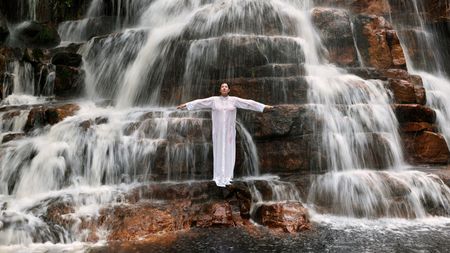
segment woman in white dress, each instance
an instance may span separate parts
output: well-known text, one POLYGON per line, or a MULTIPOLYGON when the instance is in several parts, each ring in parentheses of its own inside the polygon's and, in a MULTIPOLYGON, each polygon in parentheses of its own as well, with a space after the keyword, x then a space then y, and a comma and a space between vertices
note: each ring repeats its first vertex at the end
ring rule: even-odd
POLYGON ((236 109, 238 108, 262 112, 266 109, 272 109, 274 106, 267 105, 251 100, 243 99, 229 95, 230 89, 227 83, 222 83, 220 89, 220 96, 213 96, 208 98, 195 100, 178 106, 178 109, 186 109, 190 110, 203 109, 212 109, 212 137, 213 143, 214 175, 213 180, 216 182, 217 186, 224 187, 230 184, 233 177, 235 158, 236 118, 236 109))

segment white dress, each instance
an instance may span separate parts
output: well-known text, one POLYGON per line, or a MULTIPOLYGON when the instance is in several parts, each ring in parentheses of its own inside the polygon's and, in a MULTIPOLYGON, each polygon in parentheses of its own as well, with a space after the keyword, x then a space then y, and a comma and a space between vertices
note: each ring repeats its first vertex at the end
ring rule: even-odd
POLYGON ((239 108, 263 112, 265 105, 254 101, 231 96, 214 96, 208 98, 196 100, 186 103, 186 108, 189 110, 202 109, 212 109, 212 133, 213 147, 214 169, 214 180, 218 186, 224 187, 226 185, 230 184, 233 174, 235 162, 235 156, 236 146, 235 142, 236 136, 236 109, 239 108))

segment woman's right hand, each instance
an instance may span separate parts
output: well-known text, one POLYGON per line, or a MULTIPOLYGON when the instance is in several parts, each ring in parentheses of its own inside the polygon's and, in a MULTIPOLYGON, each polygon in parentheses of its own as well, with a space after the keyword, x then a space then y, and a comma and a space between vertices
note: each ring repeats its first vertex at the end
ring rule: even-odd
POLYGON ((178 105, 177 108, 178 109, 186 109, 186 104, 180 104, 182 105, 178 105))

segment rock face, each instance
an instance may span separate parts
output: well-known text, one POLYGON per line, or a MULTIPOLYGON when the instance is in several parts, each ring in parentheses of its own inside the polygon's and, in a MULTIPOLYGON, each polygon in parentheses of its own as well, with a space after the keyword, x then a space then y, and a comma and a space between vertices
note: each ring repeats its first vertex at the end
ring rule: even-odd
POLYGON ((256 215, 256 220, 263 225, 267 226, 274 229, 279 229, 284 232, 293 233, 308 229, 310 228, 307 211, 300 203, 279 203, 273 204, 262 205, 257 208, 256 215))
POLYGON ((403 135, 403 139, 405 144, 405 149, 408 156, 408 160, 413 163, 428 164, 448 164, 450 157, 450 153, 448 149, 447 144, 444 138, 439 134, 434 132, 426 131, 430 128, 419 128, 421 129, 413 134, 409 133, 403 135))
POLYGON ((49 48, 57 46, 61 41, 57 31, 52 25, 31 21, 29 22, 25 22, 16 27, 15 31, 12 35, 12 40, 9 44, 12 46, 33 47, 42 48, 49 48))
POLYGON ((0 13, 0 45, 4 43, 6 40, 9 34, 9 30, 7 24, 7 22, 5 18, 1 12, 0 13))
POLYGON ((361 14, 356 17, 355 24, 355 29, 357 37, 357 43, 366 66, 374 67, 379 69, 400 68, 406 68, 406 61, 396 32, 388 21, 382 17, 378 16, 361 14))
MULTIPOLYGON (((244 203, 252 202, 248 184, 239 182, 223 189, 217 187, 211 182, 198 182, 191 184, 154 184, 137 188, 126 197, 127 204, 119 204, 102 209, 98 218, 89 225, 83 225, 88 227, 92 234, 88 238, 99 240, 96 234, 99 229, 107 229, 111 232, 108 237, 108 241, 127 241, 150 240, 156 236, 166 235, 177 231, 186 230, 196 227, 200 228, 223 226, 248 228, 252 226, 247 213, 248 209, 244 203), (165 200, 158 203, 147 200, 154 199, 165 200)), ((263 225, 274 231, 279 231, 289 233, 296 233, 311 227, 306 209, 299 202, 283 203, 265 204, 258 207, 254 218, 263 225)), ((49 221, 65 227, 73 224, 68 220, 63 219, 55 214, 67 214, 63 217, 70 217, 70 213, 75 212, 69 203, 55 203, 48 211, 46 215, 49 221)), ((261 181, 258 188, 265 187, 270 188, 265 181, 261 181)))

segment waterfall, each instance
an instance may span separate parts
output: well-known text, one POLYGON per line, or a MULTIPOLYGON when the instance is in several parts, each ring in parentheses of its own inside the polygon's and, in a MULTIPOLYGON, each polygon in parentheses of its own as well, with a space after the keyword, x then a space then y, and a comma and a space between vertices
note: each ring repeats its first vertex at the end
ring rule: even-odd
POLYGON ((88 9, 83 19, 79 20, 66 21, 59 24, 58 31, 61 37, 62 41, 81 42, 88 40, 94 36, 106 34, 123 29, 124 28, 133 26, 137 21, 137 17, 141 16, 143 11, 151 4, 151 1, 141 0, 115 0, 107 2, 100 0, 91 1, 88 9))
POLYGON ((28 0, 28 6, 29 10, 28 11, 29 19, 35 21, 33 20, 37 20, 37 7, 39 3, 39 0, 28 0))
POLYGON ((408 69, 410 73, 418 75, 422 77, 424 87, 426 91, 427 105, 435 111, 437 116, 436 121, 440 131, 446 140, 448 147, 450 147, 450 105, 447 98, 450 96, 450 79, 445 71, 445 67, 442 57, 437 49, 438 42, 433 33, 426 27, 423 15, 425 11, 425 2, 418 0, 414 0, 409 2, 404 2, 398 8, 409 10, 415 14, 410 18, 400 15, 396 13, 392 14, 392 18, 396 27, 399 31, 399 36, 406 55, 408 69))

